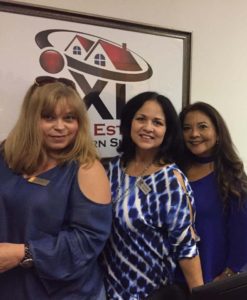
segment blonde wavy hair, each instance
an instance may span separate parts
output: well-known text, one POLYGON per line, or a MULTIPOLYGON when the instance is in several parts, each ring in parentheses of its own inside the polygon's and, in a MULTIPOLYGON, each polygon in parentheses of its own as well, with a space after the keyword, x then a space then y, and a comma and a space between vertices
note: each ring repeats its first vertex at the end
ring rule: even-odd
POLYGON ((47 155, 44 147, 42 133, 38 125, 42 115, 45 113, 53 113, 57 104, 68 105, 78 120, 78 131, 73 144, 57 153, 54 157, 60 165, 72 161, 78 161, 80 164, 89 165, 96 159, 98 159, 98 155, 90 133, 90 126, 86 107, 84 102, 76 90, 66 84, 59 82, 55 82, 39 86, 35 83, 30 87, 25 96, 19 117, 14 127, 4 142, 2 148, 6 162, 11 169, 18 173, 31 174, 35 172, 47 160, 47 155))

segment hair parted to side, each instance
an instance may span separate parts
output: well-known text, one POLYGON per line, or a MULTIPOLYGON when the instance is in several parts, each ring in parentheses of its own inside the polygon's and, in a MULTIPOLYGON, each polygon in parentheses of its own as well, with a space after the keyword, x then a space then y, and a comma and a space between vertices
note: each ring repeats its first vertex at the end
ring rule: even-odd
POLYGON ((14 127, 2 145, 5 159, 9 166, 17 173, 22 173, 31 174, 37 170, 46 159, 46 153, 43 144, 43 139, 38 124, 43 113, 53 113, 57 104, 69 105, 78 121, 78 131, 74 143, 59 153, 54 157, 59 164, 75 160, 82 164, 90 164, 98 157, 95 146, 90 134, 89 123, 86 107, 78 92, 74 89, 60 82, 55 82, 39 86, 33 84, 26 93, 21 109, 19 117, 14 127))
POLYGON ((122 153, 122 161, 124 166, 131 160, 135 157, 135 151, 136 147, 131 138, 131 129, 132 121, 137 111, 143 106, 145 102, 150 100, 155 101, 160 104, 166 119, 166 131, 164 139, 159 149, 155 158, 155 162, 159 164, 163 164, 168 163, 175 162, 181 154, 182 148, 182 133, 180 124, 178 116, 174 107, 170 100, 166 97, 155 92, 151 91, 147 91, 139 94, 130 99, 125 105, 122 111, 120 121, 120 132, 122 136, 121 142, 117 150, 120 153, 122 153))
MULTIPOLYGON (((215 170, 220 188, 220 189, 225 205, 227 205, 227 199, 232 195, 237 197, 240 201, 246 196, 247 192, 247 178, 242 160, 239 157, 236 150, 227 126, 223 118, 220 114, 214 107, 209 104, 205 102, 196 102, 189 105, 184 108, 179 115, 182 127, 183 126, 186 115, 190 112, 198 111, 205 114, 209 118, 213 124, 215 128, 217 136, 217 142, 214 148, 213 156, 215 156, 215 170)), ((189 151, 188 154, 186 159, 189 159, 189 151)))

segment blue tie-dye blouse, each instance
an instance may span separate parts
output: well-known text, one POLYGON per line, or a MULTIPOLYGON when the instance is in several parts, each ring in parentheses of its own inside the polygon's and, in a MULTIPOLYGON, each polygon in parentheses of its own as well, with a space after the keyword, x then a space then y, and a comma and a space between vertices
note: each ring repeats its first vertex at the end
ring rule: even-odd
MULTIPOLYGON (((188 204, 185 193, 174 174, 175 170, 179 172, 184 179, 187 191, 191 195, 192 192, 187 180, 175 164, 171 164, 152 174, 143 177, 144 181, 152 190, 146 195, 136 186, 137 177, 126 175, 121 167, 119 156, 111 161, 108 172, 111 184, 113 206, 114 208, 112 233, 103 253, 103 265, 105 269, 105 283, 109 299, 120 299, 127 300, 142 299, 150 294, 161 286, 172 282, 176 261, 180 259, 197 255, 197 250, 196 243, 191 234, 191 218, 188 204)), ((193 207, 193 197, 191 197, 192 203, 193 207)))

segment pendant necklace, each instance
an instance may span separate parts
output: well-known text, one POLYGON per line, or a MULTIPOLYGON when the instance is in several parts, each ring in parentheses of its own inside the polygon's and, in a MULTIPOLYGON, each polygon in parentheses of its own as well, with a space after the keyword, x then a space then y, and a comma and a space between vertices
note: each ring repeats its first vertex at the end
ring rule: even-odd
POLYGON ((135 186, 137 186, 146 196, 151 190, 151 189, 148 184, 144 181, 143 176, 148 169, 150 168, 153 163, 152 161, 151 163, 147 165, 137 177, 137 179, 135 183, 127 188, 123 193, 120 193, 120 191, 123 181, 124 183, 124 178, 126 173, 128 169, 128 167, 125 168, 121 176, 120 184, 117 189, 116 194, 117 196, 114 202, 115 203, 119 201, 119 200, 123 198, 130 193, 135 186))
POLYGON ((151 189, 148 184, 144 181, 143 176, 147 170, 151 167, 152 163, 152 162, 148 165, 147 165, 138 177, 139 177, 136 182, 136 186, 146 195, 151 191, 151 189))

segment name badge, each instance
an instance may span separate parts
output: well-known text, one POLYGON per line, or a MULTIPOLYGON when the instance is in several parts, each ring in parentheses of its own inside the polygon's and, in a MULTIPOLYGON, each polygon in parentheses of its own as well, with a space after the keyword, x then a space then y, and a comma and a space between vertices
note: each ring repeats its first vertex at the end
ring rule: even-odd
POLYGON ((138 178, 137 184, 136 184, 139 189, 146 195, 151 191, 151 189, 148 184, 146 184, 144 180, 141 178, 139 180, 138 178))
POLYGON ((45 178, 41 178, 34 176, 33 176, 29 178, 28 181, 29 182, 35 184, 37 184, 43 186, 47 186, 50 181, 51 180, 43 179, 45 178))

